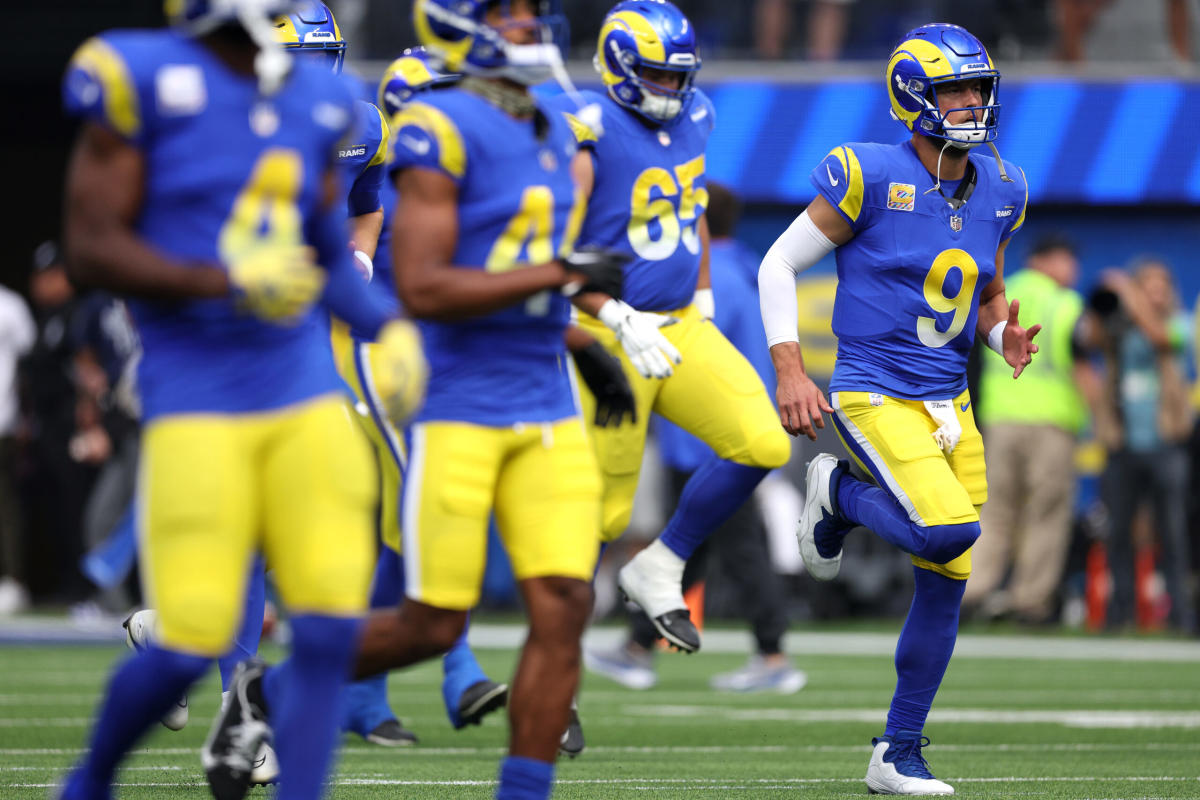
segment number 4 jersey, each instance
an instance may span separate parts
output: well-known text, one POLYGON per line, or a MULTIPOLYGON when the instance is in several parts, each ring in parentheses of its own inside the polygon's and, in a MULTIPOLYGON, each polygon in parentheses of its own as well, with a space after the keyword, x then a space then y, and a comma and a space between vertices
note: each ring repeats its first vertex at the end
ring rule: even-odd
MULTIPOLYGON (((837 360, 830 386, 831 391, 870 391, 908 399, 941 399, 955 397, 966 388, 966 362, 974 339, 981 291, 996 275, 996 252, 1024 223, 1028 194, 1022 171, 1005 161, 1009 182, 1003 181, 995 159, 986 151, 968 155, 975 174, 974 189, 966 194, 966 203, 955 210, 934 187, 934 179, 921 163, 910 141, 897 145, 849 144, 835 148, 811 173, 811 182, 852 227, 855 236, 836 250, 838 282, 832 328, 838 339, 837 360)), ((953 197, 961 182, 941 182, 946 197, 953 197)))
MULTIPOLYGON (((321 176, 335 165, 336 146, 354 124, 353 96, 340 78, 316 64, 297 63, 279 91, 267 99, 260 95, 255 76, 235 74, 201 43, 171 30, 133 31, 112 31, 83 43, 72 59, 63 82, 66 111, 104 126, 142 152, 145 164, 144 191, 136 229, 147 242, 179 263, 225 263, 239 250, 267 242, 295 243, 310 240, 305 227, 320 214, 321 176)), ((146 418, 179 413, 236 413, 269 410, 342 389, 330 356, 325 311, 315 308, 293 325, 271 325, 237 309, 230 298, 179 302, 129 302, 145 349, 139 369, 146 418)))
POLYGON ((581 245, 596 245, 629 252, 634 258, 625 269, 623 300, 640 311, 663 311, 683 308, 691 303, 698 277, 701 250, 697 225, 707 206, 709 196, 705 187, 705 150, 715 122, 715 113, 709 99, 698 90, 689 104, 671 123, 654 127, 604 94, 583 92, 586 101, 601 106, 603 134, 598 137, 572 116, 578 105, 566 94, 549 99, 554 109, 567 114, 581 147, 594 151, 595 181, 580 239, 581 245))

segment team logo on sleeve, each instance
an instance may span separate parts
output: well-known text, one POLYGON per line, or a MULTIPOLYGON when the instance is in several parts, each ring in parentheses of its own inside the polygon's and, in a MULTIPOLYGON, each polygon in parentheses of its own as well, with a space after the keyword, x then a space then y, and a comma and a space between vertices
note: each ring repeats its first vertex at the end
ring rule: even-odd
POLYGON ((996 218, 1004 218, 1011 217, 1015 210, 1015 206, 1009 205, 1001 209, 996 209, 996 218))
POLYGON ((915 207, 915 185, 903 183, 889 183, 887 207, 889 210, 908 211, 913 211, 915 207))

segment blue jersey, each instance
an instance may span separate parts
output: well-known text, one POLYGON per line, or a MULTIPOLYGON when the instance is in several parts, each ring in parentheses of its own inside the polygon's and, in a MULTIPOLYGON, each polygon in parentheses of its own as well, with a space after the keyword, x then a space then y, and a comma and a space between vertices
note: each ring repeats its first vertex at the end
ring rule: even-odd
MULTIPOLYGON (((398 113, 392 120, 393 158, 389 169, 424 168, 448 176, 458 187, 458 233, 453 266, 499 272, 548 262, 571 249, 586 204, 569 171, 577 147, 567 123, 559 114, 539 115, 540 138, 533 121, 515 119, 475 94, 453 88, 427 94, 398 113)), ((420 321, 430 373, 427 400, 416 421, 451 420, 493 426, 560 420, 578 413, 566 368, 564 334, 569 318, 569 303, 558 291, 546 291, 510 308, 472 319, 453 322, 420 321)))
MULTIPOLYGON (((235 74, 199 42, 171 30, 112 31, 85 42, 73 57, 65 76, 64 95, 67 112, 100 123, 142 151, 146 165, 144 196, 135 229, 148 243, 182 264, 226 262, 234 253, 267 235, 287 242, 314 241, 313 222, 320 217, 321 175, 334 165, 335 149, 353 125, 353 98, 342 80, 321 66, 297 62, 278 93, 264 100, 254 77, 235 74)), ((144 351, 139 374, 146 418, 179 413, 238 413, 273 409, 341 388, 328 346, 326 312, 315 308, 291 326, 271 325, 237 309, 230 298, 174 302, 130 301, 129 306, 141 337, 144 351)))
POLYGON ((378 108, 371 103, 359 100, 355 102, 356 120, 353 136, 338 147, 338 161, 345 171, 345 181, 349 187, 348 200, 348 215, 354 217, 380 210, 382 200, 381 193, 384 180, 389 141, 387 124, 378 108))
MULTIPOLYGON (((964 206, 955 211, 938 192, 910 142, 895 145, 850 144, 836 148, 811 172, 812 183, 851 226, 855 236, 836 250, 838 285, 833 314, 833 330, 838 340, 837 360, 830 385, 831 391, 871 391, 908 399, 943 399, 955 397, 966 388, 966 363, 975 335, 981 290, 996 276, 996 251, 1024 222, 1028 194, 1023 172, 1005 162, 1011 182, 1004 182, 992 155, 975 151, 968 156, 977 176, 975 188, 964 206)), ((942 182, 942 190, 950 198, 960 182, 942 182)))
MULTIPOLYGON (((708 204, 705 174, 705 149, 715 122, 715 112, 709 99, 700 91, 673 122, 656 128, 606 95, 584 91, 584 98, 601 106, 603 133, 598 137, 575 118, 570 119, 581 145, 594 153, 595 180, 580 241, 580 245, 597 245, 626 252, 634 257, 625 270, 623 300, 638 310, 658 311, 679 309, 691 304, 698 278, 701 248, 697 225, 708 204)), ((571 115, 578 106, 566 95, 558 95, 549 101, 554 109, 571 115)))

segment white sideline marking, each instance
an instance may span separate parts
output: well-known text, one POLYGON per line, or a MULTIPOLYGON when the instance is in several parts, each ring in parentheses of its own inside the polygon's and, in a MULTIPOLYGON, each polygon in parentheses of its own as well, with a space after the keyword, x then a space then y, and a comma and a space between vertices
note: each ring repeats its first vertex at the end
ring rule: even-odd
MULTIPOLYGON (((1167 711, 1077 710, 1012 710, 952 708, 932 710, 929 717, 931 723, 966 723, 1011 724, 1049 723, 1078 728, 1200 728, 1200 711, 1171 712, 1167 711)), ((692 718, 702 716, 713 716, 736 721, 817 722, 852 722, 877 723, 886 720, 886 711, 877 708, 863 709, 742 709, 714 706, 686 705, 626 705, 620 710, 627 716, 666 718, 692 718)))
MULTIPOLYGON (((1200 741, 1187 742, 1030 744, 1026 743, 972 744, 936 744, 929 747, 931 752, 1087 752, 1168 751, 1187 751, 1200 750, 1200 741)), ((865 743, 852 745, 743 745, 713 746, 588 746, 587 753, 608 754, 771 753, 862 753, 871 751, 871 745, 865 743)), ((437 756, 494 755, 506 752, 504 747, 458 747, 426 748, 418 746, 413 748, 397 748, 388 756, 437 756)), ((75 756, 87 751, 83 748, 0 748, 0 755, 21 756, 52 755, 75 756)), ((189 755, 198 753, 198 748, 148 748, 131 751, 131 756, 158 756, 189 755)), ((344 747, 339 752, 343 755, 380 755, 378 747, 344 747)), ((178 767, 129 767, 140 769, 178 769, 178 767)), ((0 772, 14 768, 0 766, 0 772)))
MULTIPOLYGON (((559 785, 595 785, 704 787, 759 790, 770 787, 784 788, 801 785, 841 784, 860 784, 862 778, 770 778, 724 781, 719 778, 705 779, 673 778, 614 778, 610 779, 560 779, 555 782, 559 785)), ((1200 777, 1180 776, 1048 776, 1026 777, 1009 776, 980 778, 948 777, 943 780, 952 783, 1091 783, 1102 782, 1169 783, 1200 782, 1200 777)), ((495 780, 418 780, 363 778, 338 778, 333 783, 343 786, 494 786, 495 780)), ((116 787, 149 787, 204 786, 203 781, 187 782, 127 782, 112 784, 116 787)), ((60 785, 55 783, 10 784, 17 788, 52 788, 60 785)))

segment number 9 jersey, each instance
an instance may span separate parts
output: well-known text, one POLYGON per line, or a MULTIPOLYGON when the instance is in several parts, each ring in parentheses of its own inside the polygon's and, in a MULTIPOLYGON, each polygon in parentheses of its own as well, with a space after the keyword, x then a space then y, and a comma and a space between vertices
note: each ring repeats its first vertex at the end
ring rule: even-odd
POLYGON ((601 106, 604 133, 598 137, 572 115, 577 105, 565 94, 550 99, 553 108, 566 113, 581 147, 594 150, 595 181, 579 243, 597 245, 631 253, 634 258, 625 269, 623 300, 636 309, 648 311, 676 310, 690 305, 698 279, 701 249, 697 225, 709 202, 705 182, 705 149, 715 123, 715 110, 706 95, 697 90, 688 106, 672 122, 653 127, 606 95, 584 91, 585 101, 601 106))
MULTIPOLYGON (((1028 189, 1023 172, 1006 162, 1007 182, 990 155, 970 153, 966 181, 974 174, 974 186, 962 192, 967 201, 956 210, 934 187, 934 181, 909 142, 896 145, 851 143, 834 149, 810 174, 813 185, 851 226, 855 236, 836 250, 838 285, 832 325, 839 344, 830 391, 875 391, 899 398, 923 400, 956 397, 966 389, 966 362, 974 340, 980 292, 996 275, 996 252, 1024 223, 1028 189)), ((960 181, 941 181, 941 191, 951 198, 960 188, 960 181)))

